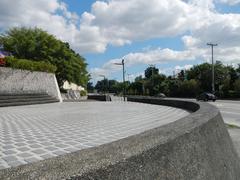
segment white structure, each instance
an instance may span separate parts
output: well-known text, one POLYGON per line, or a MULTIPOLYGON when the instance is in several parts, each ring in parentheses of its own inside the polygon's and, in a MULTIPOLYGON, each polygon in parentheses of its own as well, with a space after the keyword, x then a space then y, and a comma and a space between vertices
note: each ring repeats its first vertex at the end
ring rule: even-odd
POLYGON ((85 90, 84 87, 80 86, 77 85, 73 83, 69 83, 68 81, 65 81, 63 85, 63 89, 68 90, 80 91, 85 90))
POLYGON ((80 91, 85 91, 84 87, 80 86, 77 86, 79 85, 72 83, 67 82, 69 81, 65 81, 63 85, 63 89, 64 89, 68 92, 64 94, 63 92, 62 97, 65 100, 77 100, 81 99, 81 96, 80 91))

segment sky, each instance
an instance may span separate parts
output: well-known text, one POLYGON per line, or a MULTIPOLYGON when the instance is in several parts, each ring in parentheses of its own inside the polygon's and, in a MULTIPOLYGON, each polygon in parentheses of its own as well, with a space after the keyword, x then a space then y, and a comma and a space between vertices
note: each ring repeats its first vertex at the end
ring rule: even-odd
POLYGON ((125 59, 127 80, 133 81, 135 77, 144 74, 144 70, 150 65, 155 65, 163 73, 169 75, 176 73, 182 69, 189 69, 194 65, 211 61, 211 50, 207 43, 216 43, 219 45, 214 48, 214 59, 222 62, 227 65, 237 65, 240 61, 240 0, 98 0, 100 1, 91 0, 0 0, 0 32, 3 32, 12 27, 38 27, 54 35, 59 39, 70 43, 71 47, 85 58, 88 64, 88 70, 92 77, 91 81, 95 84, 97 80, 101 80, 103 75, 110 79, 121 80, 122 76, 122 71, 121 66, 117 66, 113 63, 118 63, 125 59))

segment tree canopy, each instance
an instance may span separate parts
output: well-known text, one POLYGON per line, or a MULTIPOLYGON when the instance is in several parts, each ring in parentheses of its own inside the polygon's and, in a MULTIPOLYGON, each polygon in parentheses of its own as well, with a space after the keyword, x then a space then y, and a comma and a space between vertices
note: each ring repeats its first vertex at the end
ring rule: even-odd
MULTIPOLYGON (((207 63, 202 64, 193 66, 190 70, 181 70, 176 76, 172 76, 166 77, 164 74, 160 74, 158 68, 151 66, 145 69, 145 77, 140 76, 136 77, 134 82, 126 82, 127 94, 136 95, 147 95, 154 96, 163 93, 171 97, 196 97, 199 93, 204 92, 211 92, 212 72, 212 65, 207 63)), ((215 92, 218 97, 229 98, 240 97, 240 65, 236 68, 229 66, 224 66, 221 62, 217 62, 214 66, 215 66, 215 92)), ((104 79, 106 80, 98 81, 95 87, 99 92, 109 92, 111 85, 110 80, 104 79)), ((119 93, 122 92, 122 83, 115 82, 115 92, 119 93)))
POLYGON ((26 59, 34 61, 44 61, 53 65, 57 67, 56 73, 56 77, 61 88, 65 80, 72 82, 76 84, 85 86, 89 79, 89 75, 86 69, 87 65, 84 58, 70 48, 69 44, 60 40, 44 31, 38 28, 23 28, 13 28, 9 30, 5 33, 0 36, 0 45, 2 45, 4 50, 10 52, 15 58, 22 59, 26 59))

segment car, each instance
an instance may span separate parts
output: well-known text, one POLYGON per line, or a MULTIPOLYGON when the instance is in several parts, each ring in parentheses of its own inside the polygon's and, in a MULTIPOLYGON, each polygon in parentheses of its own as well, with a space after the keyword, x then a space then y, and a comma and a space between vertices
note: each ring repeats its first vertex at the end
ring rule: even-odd
POLYGON ((199 100, 208 101, 210 100, 214 102, 214 100, 215 102, 217 98, 216 97, 214 94, 206 92, 205 92, 203 93, 202 93, 196 97, 196 100, 199 101, 199 100))
POLYGON ((166 98, 166 95, 164 93, 160 93, 155 96, 157 97, 166 98))

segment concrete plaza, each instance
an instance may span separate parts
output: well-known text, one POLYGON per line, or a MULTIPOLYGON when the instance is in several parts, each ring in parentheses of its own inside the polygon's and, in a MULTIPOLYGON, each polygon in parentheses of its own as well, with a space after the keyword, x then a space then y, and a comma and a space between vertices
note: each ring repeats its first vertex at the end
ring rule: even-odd
POLYGON ((71 102, 65 103, 56 103, 52 104, 9 107, 0 108, 0 169, 3 169, 33 162, 91 147, 97 146, 124 138, 177 120, 189 114, 187 111, 170 107, 137 103, 125 102, 81 102, 75 103, 71 102))

